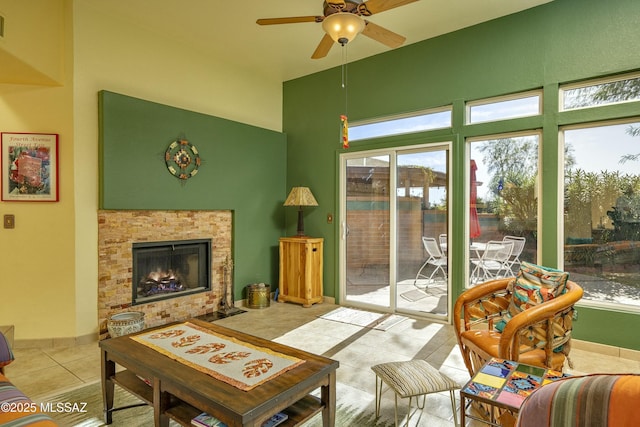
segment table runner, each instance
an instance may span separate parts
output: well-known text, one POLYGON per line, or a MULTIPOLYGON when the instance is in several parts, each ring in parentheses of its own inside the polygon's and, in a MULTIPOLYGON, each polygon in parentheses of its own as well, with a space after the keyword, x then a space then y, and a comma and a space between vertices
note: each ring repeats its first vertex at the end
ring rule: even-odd
POLYGON ((188 322, 175 325, 130 337, 136 341, 197 370, 245 391, 250 390, 267 381, 303 363, 303 360, 274 351, 264 347, 255 346, 232 337, 226 336, 188 322))

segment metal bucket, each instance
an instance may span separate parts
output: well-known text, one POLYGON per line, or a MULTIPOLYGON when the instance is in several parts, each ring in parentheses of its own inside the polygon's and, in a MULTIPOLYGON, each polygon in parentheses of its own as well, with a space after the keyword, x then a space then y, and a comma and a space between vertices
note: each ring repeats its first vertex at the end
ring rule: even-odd
POLYGON ((270 286, 263 283, 253 284, 247 286, 247 307, 259 309, 271 306, 270 305, 270 286))

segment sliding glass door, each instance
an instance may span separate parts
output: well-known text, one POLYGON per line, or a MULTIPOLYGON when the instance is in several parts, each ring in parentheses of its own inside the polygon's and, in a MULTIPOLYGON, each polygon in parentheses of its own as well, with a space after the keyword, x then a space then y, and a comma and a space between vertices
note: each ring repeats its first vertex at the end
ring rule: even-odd
POLYGON ((390 200, 391 170, 390 165, 391 155, 383 153, 376 155, 344 155, 342 161, 342 187, 341 208, 342 212, 341 233, 341 261, 344 273, 341 278, 343 300, 357 304, 372 305, 385 308, 391 308, 390 289, 390 259, 391 236, 390 229, 391 217, 390 200))
POLYGON ((340 268, 341 300, 348 305, 368 307, 391 312, 408 312, 447 318, 449 309, 449 279, 447 257, 448 229, 449 143, 416 146, 407 148, 341 154, 341 211, 340 268))
POLYGON ((399 151, 396 157, 396 227, 397 233, 396 256, 396 305, 399 310, 415 311, 438 316, 448 316, 449 277, 447 257, 448 237, 448 150, 442 147, 435 147, 430 150, 423 149, 399 151))

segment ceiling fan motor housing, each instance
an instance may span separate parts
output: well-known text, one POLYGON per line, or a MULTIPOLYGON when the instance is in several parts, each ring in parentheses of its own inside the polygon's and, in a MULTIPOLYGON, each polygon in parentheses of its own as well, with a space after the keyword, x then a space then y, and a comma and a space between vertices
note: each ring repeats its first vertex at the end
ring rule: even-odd
POLYGON ((365 3, 361 0, 351 0, 337 1, 325 0, 324 3, 324 9, 323 9, 325 17, 338 12, 343 12, 352 13, 363 16, 371 16, 371 14, 367 8, 365 3))

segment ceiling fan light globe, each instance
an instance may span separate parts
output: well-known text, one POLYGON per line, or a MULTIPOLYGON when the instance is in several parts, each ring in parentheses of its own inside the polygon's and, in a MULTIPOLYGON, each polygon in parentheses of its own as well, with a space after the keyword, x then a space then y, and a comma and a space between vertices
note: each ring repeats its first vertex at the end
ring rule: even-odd
POLYGON ((322 25, 325 32, 335 41, 343 45, 355 38, 358 33, 362 32, 365 26, 364 20, 357 15, 351 13, 341 12, 337 12, 326 17, 323 21, 322 25))

